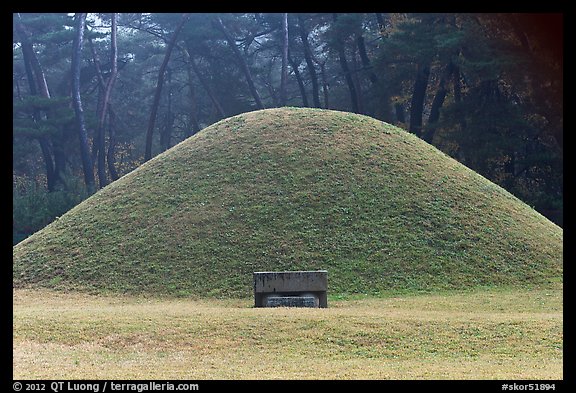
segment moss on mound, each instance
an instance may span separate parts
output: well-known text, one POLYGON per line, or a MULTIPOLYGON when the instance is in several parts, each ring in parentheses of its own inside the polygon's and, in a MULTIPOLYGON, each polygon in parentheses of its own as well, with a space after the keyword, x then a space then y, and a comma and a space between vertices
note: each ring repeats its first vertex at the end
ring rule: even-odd
POLYGON ((83 290, 206 296, 250 296, 252 271, 325 269, 329 271, 329 293, 372 293, 384 290, 448 289, 484 285, 529 285, 561 281, 563 230, 496 185, 416 137, 396 127, 362 115, 318 109, 284 108, 257 111, 235 116, 213 124, 91 196, 50 225, 13 247, 13 281, 15 287, 34 286, 83 290))

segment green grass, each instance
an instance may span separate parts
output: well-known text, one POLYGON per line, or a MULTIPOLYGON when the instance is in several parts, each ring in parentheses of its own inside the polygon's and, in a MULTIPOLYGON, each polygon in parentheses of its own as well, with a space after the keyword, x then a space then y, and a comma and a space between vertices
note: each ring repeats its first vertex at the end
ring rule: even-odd
POLYGON ((329 309, 279 308, 254 308, 248 299, 205 299, 192 301, 182 299, 119 295, 92 295, 45 290, 14 290, 13 306, 13 379, 361 379, 563 379, 562 286, 556 285, 548 288, 518 289, 506 288, 457 291, 435 294, 396 294, 389 291, 378 298, 355 295, 346 300, 329 299, 329 309))
POLYGON ((251 112, 220 121, 160 155, 92 196, 50 225, 14 247, 13 281, 16 288, 37 287, 105 293, 155 293, 197 298, 250 297, 253 271, 326 269, 329 273, 329 290, 332 295, 377 294, 387 290, 433 291, 485 286, 523 286, 546 285, 562 281, 563 230, 496 185, 403 130, 368 117, 341 112, 314 109, 286 108, 251 112))

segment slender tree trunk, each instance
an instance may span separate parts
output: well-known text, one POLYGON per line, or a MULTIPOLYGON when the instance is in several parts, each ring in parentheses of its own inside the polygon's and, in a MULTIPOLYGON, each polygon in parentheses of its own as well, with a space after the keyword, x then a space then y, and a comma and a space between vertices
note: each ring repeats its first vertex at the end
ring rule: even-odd
POLYGON ((357 100, 357 93, 354 84, 347 62, 343 47, 338 50, 339 54, 339 59, 340 65, 345 76, 346 81, 349 91, 351 102, 352 108, 352 112, 359 113, 359 106, 357 100))
POLYGON ((171 139, 172 133, 175 117, 172 111, 172 77, 171 79, 172 72, 169 68, 167 71, 168 87, 167 100, 167 107, 162 126, 160 128, 160 143, 161 151, 167 151, 171 146, 171 139))
POLYGON ((68 139, 68 135, 66 133, 65 135, 52 137, 51 139, 52 143, 52 149, 54 160, 54 171, 56 179, 59 185, 67 189, 67 185, 64 181, 64 174, 66 170, 68 164, 68 160, 67 153, 65 147, 69 145, 68 139))
POLYGON ((440 115, 440 110, 444 102, 445 98, 447 94, 447 84, 450 77, 452 73, 454 67, 452 62, 450 61, 444 70, 441 76, 439 83, 438 89, 432 103, 426 131, 423 134, 423 138, 427 143, 432 143, 436 130, 436 126, 435 126, 439 119, 440 115))
POLYGON ((273 107, 277 107, 281 106, 279 103, 279 99, 270 79, 271 76, 269 72, 268 79, 265 83, 265 86, 268 90, 269 95, 272 99, 273 107))
MULTIPOLYGON (((40 146, 44 162, 47 184, 47 188, 49 192, 55 191, 58 184, 65 186, 62 177, 59 175, 64 172, 65 166, 65 154, 61 150, 60 137, 50 137, 43 135, 36 138, 40 146)), ((34 76, 30 79, 28 79, 31 95, 37 95, 37 89, 34 76)), ((42 119, 42 115, 39 110, 35 110, 32 116, 32 120, 36 123, 42 119)), ((27 63, 26 55, 23 62, 27 63)), ((50 98, 44 96, 47 93, 43 92, 44 99, 45 98, 50 98)), ((48 113, 46 113, 44 117, 48 118, 48 113)), ((31 74, 27 76, 29 78, 31 74)))
MULTIPOLYGON (((347 85, 349 90, 352 108, 352 112, 356 113, 360 112, 359 104, 357 98, 357 93, 351 73, 348 64, 346 57, 345 50, 345 45, 344 40, 340 37, 338 37, 338 42, 336 43, 339 60, 340 65, 345 77, 347 85)), ((337 20, 337 14, 333 14, 333 19, 335 23, 337 20)))
POLYGON ((117 36, 117 13, 113 13, 112 17, 111 32, 111 53, 110 58, 111 64, 111 74, 106 87, 107 94, 105 102, 106 110, 109 120, 109 146, 107 156, 108 168, 113 181, 117 179, 118 175, 115 166, 114 145, 116 142, 115 133, 112 116, 112 111, 110 105, 111 95, 112 89, 116 81, 118 73, 118 69, 117 65, 118 59, 117 36))
MULTIPOLYGON (((98 84, 102 91, 104 91, 106 87, 106 83, 103 77, 103 73, 102 73, 100 61, 99 57, 92 40, 89 36, 87 39, 92 55, 93 62, 95 67, 98 84)), ((100 111, 98 111, 99 115, 100 111)))
POLYGON ((49 140, 45 137, 39 137, 37 139, 41 149, 42 154, 44 161, 47 179, 47 187, 49 192, 55 191, 55 184, 56 186, 54 167, 51 154, 49 140))
MULTIPOLYGON (((44 72, 38 59, 32 49, 31 64, 32 68, 34 72, 39 93, 43 97, 49 99, 51 98, 44 72)), ((29 48, 32 48, 31 44, 29 48)))
POLYGON ((378 83, 378 78, 373 70, 369 59, 367 53, 365 45, 365 41, 362 35, 359 35, 356 40, 359 54, 362 62, 363 68, 367 70, 370 82, 374 85, 378 83))
POLYGON ((281 76, 280 95, 279 102, 280 106, 285 106, 287 102, 287 92, 288 60, 288 14, 283 12, 282 17, 282 57, 281 76))
MULTIPOLYGON (((97 161, 98 150, 99 148, 99 142, 98 144, 99 137, 98 133, 99 131, 97 126, 94 131, 92 144, 91 157, 92 161, 95 162, 97 161)), ((98 91, 96 107, 96 115, 98 118, 101 111, 103 99, 103 90, 99 87, 98 86, 98 91)))
POLYGON ((423 134, 423 140, 429 143, 432 143, 436 130, 436 124, 439 120, 440 110, 444 102, 447 91, 445 87, 441 84, 438 89, 432 103, 427 127, 423 134))
POLYGON ((81 59, 82 48, 84 33, 86 13, 77 13, 75 17, 76 21, 76 32, 73 42, 73 47, 71 67, 72 81, 72 101, 75 113, 77 130, 79 135, 80 147, 85 183, 89 193, 92 193, 95 189, 95 181, 93 171, 93 165, 88 144, 88 139, 81 99, 80 90, 80 81, 81 59))
MULTIPOLYGON (((97 169, 100 189, 104 187, 108 184, 106 173, 106 159, 105 134, 105 127, 106 117, 109 112, 112 90, 117 77, 117 41, 116 37, 117 33, 117 13, 112 13, 111 38, 111 52, 110 56, 111 70, 110 76, 104 86, 102 101, 99 114, 98 115, 98 126, 96 134, 96 143, 98 152, 97 161, 97 169)), ((101 83, 105 82, 100 70, 96 69, 100 74, 101 83)))
MULTIPOLYGON (((34 96, 39 95, 39 90, 41 91, 40 95, 45 98, 50 98, 50 95, 43 70, 34 52, 32 43, 29 38, 29 34, 22 21, 19 12, 16 19, 15 28, 21 42, 21 48, 30 94, 34 96)), ((55 190, 59 177, 55 169, 50 146, 50 138, 46 136, 41 136, 36 138, 40 146, 44 162, 46 174, 48 191, 51 192, 55 190)), ((33 121, 38 123, 43 117, 38 109, 32 116, 33 121)))
POLYGON ((321 107, 319 96, 319 89, 317 75, 315 69, 311 51, 310 46, 308 40, 308 33, 305 28, 304 20, 301 14, 297 14, 300 35, 303 45, 304 53, 304 57, 307 65, 307 69, 309 74, 312 85, 312 91, 313 103, 314 107, 319 108, 321 107))
MULTIPOLYGON (((464 110, 462 106, 462 94, 461 75, 459 67, 454 66, 453 75, 453 89, 454 101, 456 109, 455 117, 458 119, 459 131, 462 134, 467 127, 467 124, 465 115, 464 110)), ((466 164, 468 160, 465 150, 460 146, 457 151, 457 160, 462 163, 466 164)))
POLYGON ((16 90, 18 101, 20 101, 20 103, 23 99, 21 90, 20 86, 20 82, 19 79, 14 79, 16 90))
POLYGON ((221 18, 217 17, 216 19, 217 25, 225 37, 232 50, 239 62, 241 68, 245 76, 250 91, 256 103, 258 109, 265 109, 263 104, 256 88, 249 68, 246 60, 238 48, 236 44, 234 39, 228 31, 221 18))
POLYGON ((187 75, 188 79, 189 95, 190 101, 190 110, 189 114, 192 125, 192 132, 186 131, 185 136, 186 138, 191 136, 195 134, 200 131, 200 126, 198 120, 198 105, 196 97, 196 93, 194 85, 193 76, 192 66, 189 64, 192 60, 187 50, 181 47, 181 50, 185 57, 188 64, 186 68, 187 75))
POLYGON ((36 82, 32 65, 32 57, 35 56, 32 44, 29 40, 28 34, 24 26, 19 13, 18 13, 15 25, 15 29, 20 39, 21 43, 21 49, 30 92, 31 95, 38 95, 38 90, 36 86, 36 82))
POLYGON ((422 121, 424 104, 427 86, 429 81, 430 65, 426 63, 417 64, 417 70, 415 82, 414 84, 410 110, 410 122, 409 131, 415 134, 416 136, 421 137, 422 133, 422 121))
POLYGON ((33 45, 30 41, 29 34, 21 19, 19 12, 17 16, 15 27, 21 41, 21 48, 25 62, 25 68, 29 84, 34 80, 33 87, 31 90, 31 95, 39 95, 45 98, 50 98, 50 95, 49 91, 43 70, 33 49, 33 45))
MULTIPOLYGON (((363 96, 361 83, 360 78, 360 72, 351 72, 352 79, 355 87, 356 96, 356 100, 358 108, 358 113, 364 114, 365 112, 363 96)), ((352 69, 357 71, 359 68, 355 51, 354 50, 351 57, 352 69)))
POLYGON ((298 68, 299 64, 296 64, 296 63, 289 52, 288 57, 288 59, 297 81, 301 95, 303 104, 304 107, 308 107, 308 100, 304 84, 298 68))
POLYGON ((116 168, 116 157, 115 153, 116 141, 116 116, 114 111, 111 108, 108 115, 109 117, 109 142, 107 154, 107 158, 108 170, 110 174, 111 180, 114 181, 118 179, 119 175, 116 168))
POLYGON ((151 110, 146 136, 146 143, 144 160, 147 161, 152 158, 152 142, 154 129, 164 81, 164 75, 173 49, 176 43, 179 34, 183 26, 189 18, 191 14, 183 13, 180 22, 176 28, 170 41, 168 44, 163 62, 160 68, 153 102, 151 110))
MULTIPOLYGON (((361 35, 356 39, 359 54, 361 59, 363 68, 367 71, 369 79, 373 88, 374 89, 378 90, 379 78, 374 71, 367 53, 364 37, 361 35)), ((375 117, 388 121, 392 121, 393 117, 390 99, 390 94, 386 91, 378 94, 379 99, 377 104, 375 107, 375 117)), ((383 29, 383 24, 380 28, 383 29)), ((379 18, 382 18, 381 14, 379 18)))
MULTIPOLYGON (((93 41, 90 37, 87 37, 87 42, 92 54, 92 59, 94 66, 99 88, 96 113, 97 118, 99 118, 102 110, 102 105, 104 92, 106 88, 106 81, 104 80, 103 73, 101 69, 101 64, 99 56, 94 46, 93 41)), ((97 150, 93 148, 93 157, 94 159, 97 150)))
POLYGON ((453 75, 453 87, 454 101, 457 106, 457 113, 456 115, 460 126, 460 130, 463 131, 467 126, 465 116, 461 107, 462 98, 461 75, 459 67, 454 64, 453 72, 452 77, 453 75))
MULTIPOLYGON (((99 120, 103 112, 104 102, 104 96, 106 88, 106 83, 101 69, 100 60, 93 43, 92 39, 88 37, 88 43, 92 53, 92 56, 98 82, 98 95, 96 109, 96 116, 99 120)), ((104 143, 103 132, 103 126, 98 125, 94 133, 92 147, 91 158, 93 162, 97 162, 97 170, 101 188, 103 186, 101 169, 102 167, 98 161, 98 154, 101 148, 104 143)), ((104 179, 105 177, 105 171, 104 173, 104 179)))
POLYGON ((173 130, 175 120, 175 116, 169 108, 168 112, 164 115, 164 121, 161 128, 160 137, 160 142, 161 150, 164 151, 168 150, 171 146, 171 138, 173 130))
MULTIPOLYGON (((49 138, 46 136, 39 136, 37 139, 40 146, 44 161, 47 183, 47 188, 50 193, 55 190, 57 179, 52 158, 49 138)), ((24 49, 25 47, 24 43, 22 43, 23 58, 29 86, 30 95, 37 95, 37 89, 35 80, 30 62, 30 52, 24 49)), ((41 120, 41 115, 39 110, 35 110, 32 116, 32 120, 36 123, 41 120)))
MULTIPOLYGON (((392 106, 390 95, 387 89, 379 89, 379 104, 376 110, 375 117, 376 117, 388 122, 393 122, 395 117, 393 105, 392 106)), ((369 69, 369 78, 375 88, 378 84, 381 78, 373 70, 366 52, 365 43, 363 37, 359 36, 357 41, 360 54, 364 68, 369 69)), ((376 18, 380 35, 383 35, 385 31, 385 24, 389 14, 375 13, 376 18)), ((398 121, 398 116, 396 118, 398 121)))
POLYGON ((322 82, 322 86, 324 101, 324 108, 328 109, 329 107, 329 87, 327 79, 326 71, 325 66, 325 62, 324 62, 320 64, 322 82))

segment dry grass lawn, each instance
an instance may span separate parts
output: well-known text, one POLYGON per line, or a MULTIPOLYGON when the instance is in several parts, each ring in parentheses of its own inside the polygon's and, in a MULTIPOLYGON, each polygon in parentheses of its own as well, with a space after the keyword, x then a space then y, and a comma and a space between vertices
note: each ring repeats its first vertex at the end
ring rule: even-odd
POLYGON ((15 379, 515 379, 563 379, 562 287, 554 289, 477 290, 468 292, 330 300, 328 309, 253 309, 250 299, 232 300, 199 300, 92 295, 35 290, 15 290, 13 296, 13 362, 15 379))

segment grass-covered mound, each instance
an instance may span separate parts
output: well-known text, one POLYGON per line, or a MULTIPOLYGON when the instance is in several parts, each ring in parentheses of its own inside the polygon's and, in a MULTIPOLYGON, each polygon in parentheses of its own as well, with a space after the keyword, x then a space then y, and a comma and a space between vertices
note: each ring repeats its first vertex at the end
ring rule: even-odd
POLYGON ((81 203, 58 220, 14 247, 13 286, 35 286, 70 289, 206 296, 249 296, 252 291, 252 271, 328 269, 329 293, 372 293, 389 289, 440 289, 487 285, 527 285, 561 281, 563 230, 499 187, 404 130, 365 116, 328 110, 285 108, 252 112, 222 120, 153 159, 81 203))

